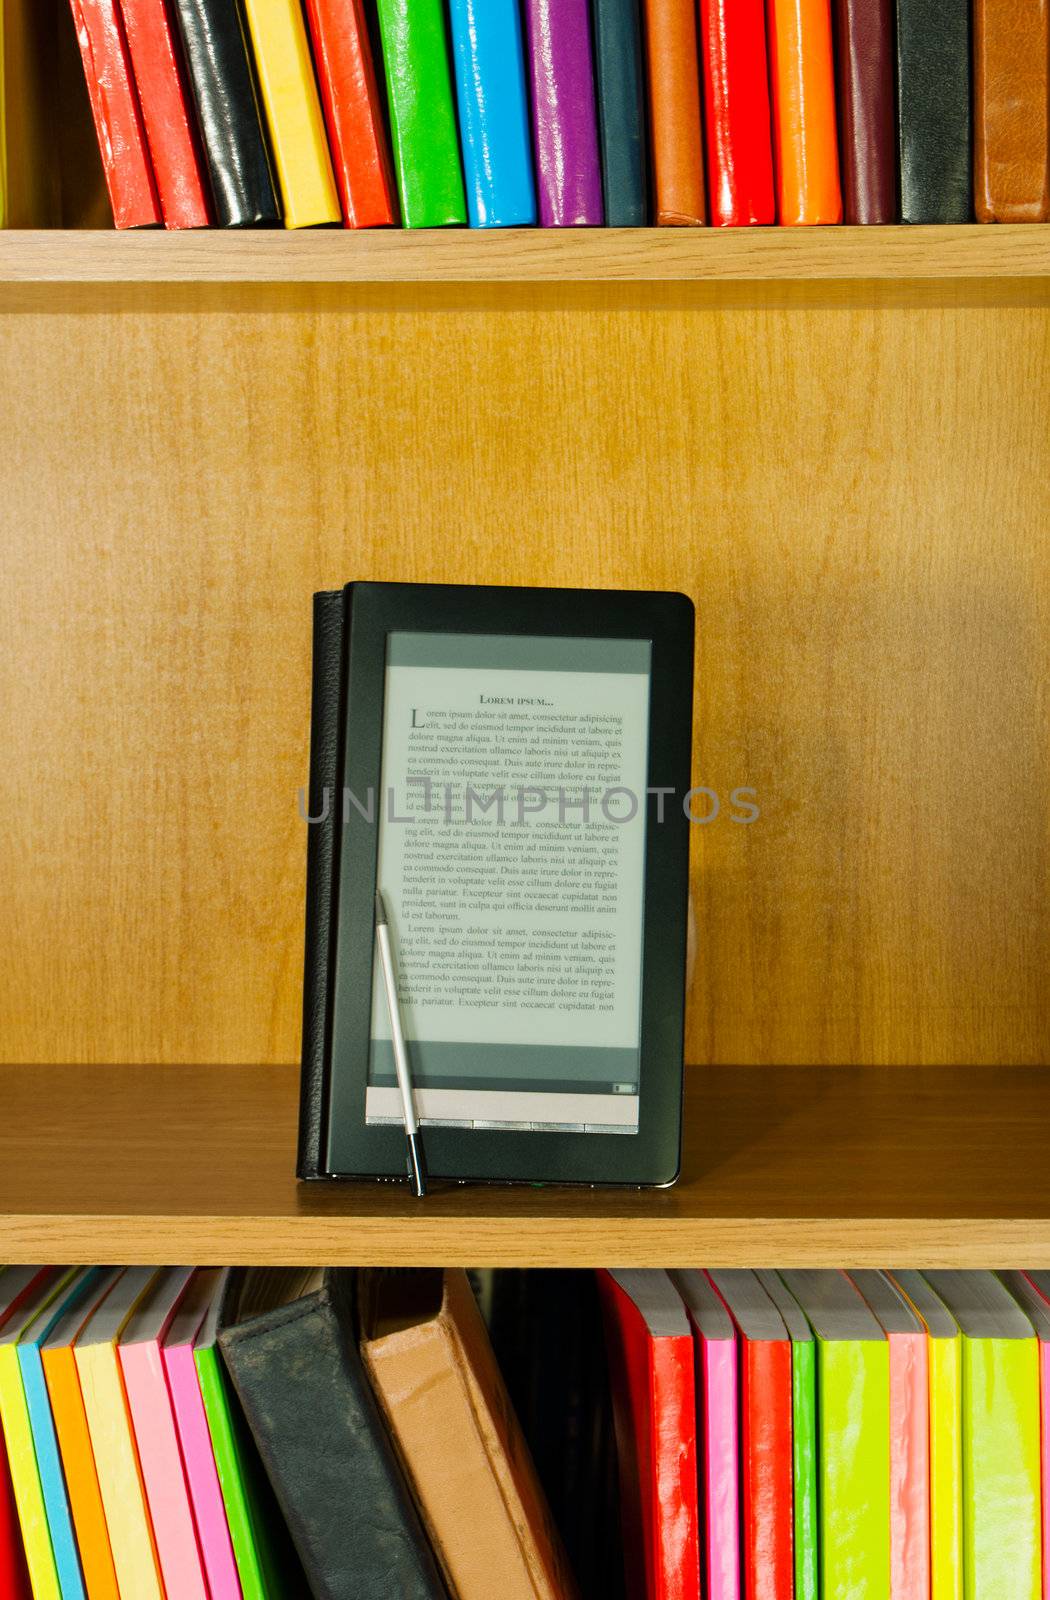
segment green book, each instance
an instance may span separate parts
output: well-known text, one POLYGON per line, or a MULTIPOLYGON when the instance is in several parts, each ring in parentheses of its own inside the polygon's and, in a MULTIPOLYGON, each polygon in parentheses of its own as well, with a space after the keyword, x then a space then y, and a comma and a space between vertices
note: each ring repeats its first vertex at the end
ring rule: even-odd
POLYGON ((776 1272, 763 1269, 756 1274, 780 1313, 791 1341, 792 1357, 792 1406, 795 1600, 819 1600, 819 1512, 816 1347, 811 1328, 800 1306, 776 1272))
POLYGON ((782 1272, 781 1277, 803 1310, 816 1338, 817 1402, 820 1520, 820 1593, 826 1597, 849 1596, 851 1600, 885 1600, 890 1592, 890 1452, 889 1347, 880 1325, 855 1287, 843 1272, 812 1269, 782 1272))
POLYGON ((392 145, 404 226, 410 229, 466 223, 467 217, 443 0, 376 0, 388 96, 392 145))
POLYGON ((1030 1319, 994 1273, 981 1271, 930 1271, 923 1274, 957 1322, 962 1336, 963 1549, 964 1591, 967 1596, 1009 1596, 1011 1600, 1039 1600, 1042 1578, 1041 1533, 1040 1381, 1038 1344, 1030 1319))

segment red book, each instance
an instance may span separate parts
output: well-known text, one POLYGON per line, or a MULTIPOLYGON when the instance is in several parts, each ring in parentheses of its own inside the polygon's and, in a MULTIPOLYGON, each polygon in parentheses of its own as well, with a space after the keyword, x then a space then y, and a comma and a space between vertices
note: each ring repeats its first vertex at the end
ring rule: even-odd
POLYGON ((780 1314, 753 1271, 719 1270, 707 1274, 728 1309, 737 1330, 740 1379, 742 1548, 744 1591, 749 1600, 794 1600, 793 1510, 792 1353, 790 1340, 780 1314))
POLYGON ((115 226, 119 229, 160 224, 163 220, 154 183, 150 156, 123 27, 118 0, 70 0, 115 226))
POLYGON ((182 77, 178 52, 165 0, 120 0, 125 31, 143 116, 164 223, 170 230, 208 226, 211 216, 193 112, 182 77))
POLYGON ((683 1304, 667 1273, 653 1268, 598 1273, 606 1329, 621 1489, 620 1508, 628 1593, 635 1600, 700 1600, 699 1512, 696 1431, 696 1408, 692 1330, 683 1304))
POLYGON ((5 1445, 0 1437, 0 1596, 5 1600, 32 1600, 32 1592, 28 1575, 19 1521, 14 1499, 5 1445))
POLYGON ((305 10, 310 33, 333 165, 346 226, 356 228, 396 223, 398 215, 388 146, 362 0, 305 0, 305 10))
POLYGON ((765 0, 700 0, 701 53, 706 119, 706 144, 710 222, 717 226, 772 225, 775 221, 774 177, 766 46, 765 0))

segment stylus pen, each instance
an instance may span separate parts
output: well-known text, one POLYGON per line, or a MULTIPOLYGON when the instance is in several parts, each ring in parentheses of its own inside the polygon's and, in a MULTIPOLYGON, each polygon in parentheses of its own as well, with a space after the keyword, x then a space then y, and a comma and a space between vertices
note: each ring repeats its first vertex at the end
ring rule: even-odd
POLYGON ((416 1115, 410 1066, 402 1025, 395 970, 386 910, 381 894, 377 891, 375 898, 376 929, 391 1031, 395 1068, 402 1101, 407 1147, 407 1172, 414 1193, 419 1197, 425 1196, 427 1188, 427 1172, 421 1132, 416 1115))

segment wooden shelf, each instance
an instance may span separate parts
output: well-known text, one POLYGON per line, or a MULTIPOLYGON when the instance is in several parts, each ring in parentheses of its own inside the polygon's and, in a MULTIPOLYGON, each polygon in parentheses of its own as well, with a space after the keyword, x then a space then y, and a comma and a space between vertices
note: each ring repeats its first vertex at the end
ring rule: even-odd
POLYGON ((774 229, 632 229, 367 231, 358 234, 334 230, 232 232, 220 230, 184 233, 52 230, 0 232, 0 283, 224 283, 683 281, 1026 279, 1050 276, 1050 225, 774 229))
POLYGON ((298 1185, 293 1176, 298 1073, 275 1067, 40 1067, 0 1067, 0 1261, 123 1262, 544 1265, 741 1264, 1050 1267, 1050 1071, 1039 1069, 848 1068, 692 1069, 689 1074, 683 1176, 673 1189, 655 1192, 444 1187, 420 1203, 392 1184, 298 1185))

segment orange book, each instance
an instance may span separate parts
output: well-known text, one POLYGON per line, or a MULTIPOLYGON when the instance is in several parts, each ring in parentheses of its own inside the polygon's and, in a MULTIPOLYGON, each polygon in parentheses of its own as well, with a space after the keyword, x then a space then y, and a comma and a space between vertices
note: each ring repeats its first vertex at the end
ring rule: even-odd
POLYGON ((120 1276, 120 1269, 115 1269, 106 1275, 95 1293, 76 1305, 55 1327, 42 1347, 41 1355, 78 1546, 88 1600, 120 1600, 109 1537, 73 1348, 78 1333, 120 1276))
POLYGON ((695 0, 645 0, 645 15, 656 223, 663 225, 694 225, 706 222, 701 124, 700 77, 695 0))
POLYGON ((778 222, 791 226, 840 223, 843 218, 839 171, 830 0, 768 0, 767 28, 769 44, 778 222))

